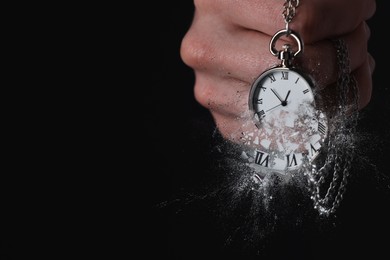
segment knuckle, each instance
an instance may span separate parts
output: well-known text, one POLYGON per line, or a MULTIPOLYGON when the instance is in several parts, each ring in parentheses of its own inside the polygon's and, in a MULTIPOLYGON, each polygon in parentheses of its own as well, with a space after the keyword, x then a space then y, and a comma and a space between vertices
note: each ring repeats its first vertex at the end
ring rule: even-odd
POLYGON ((195 99, 199 104, 208 109, 212 108, 213 100, 212 102, 212 97, 216 95, 215 94, 211 85, 203 84, 196 83, 194 89, 194 95, 195 99))
POLYGON ((198 37, 191 29, 185 36, 182 41, 180 50, 180 54, 182 59, 184 63, 191 67, 195 69, 203 69, 207 68, 211 61, 214 53, 214 48, 211 43, 207 39, 203 37, 198 37))
POLYGON ((218 0, 212 0, 214 1, 206 0, 194 0, 194 5, 197 10, 210 12, 211 11, 213 10, 216 11, 216 9, 220 8, 221 5, 223 5, 223 1, 227 1, 225 0, 222 1, 218 0))

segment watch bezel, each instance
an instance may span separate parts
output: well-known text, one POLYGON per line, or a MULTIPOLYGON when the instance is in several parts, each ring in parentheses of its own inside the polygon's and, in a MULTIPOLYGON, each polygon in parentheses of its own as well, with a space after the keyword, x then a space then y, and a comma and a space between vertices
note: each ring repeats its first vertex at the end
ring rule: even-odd
MULTIPOLYGON (((325 118, 327 130, 325 134, 322 137, 321 145, 320 150, 324 149, 324 147, 329 136, 329 120, 328 116, 324 111, 323 102, 320 100, 319 95, 316 94, 316 90, 313 79, 306 74, 303 70, 293 67, 275 66, 266 70, 257 77, 252 84, 251 87, 248 100, 249 108, 252 113, 252 118, 255 122, 256 127, 261 128, 261 119, 256 118, 256 114, 258 111, 256 110, 257 94, 255 99, 255 95, 258 90, 260 82, 271 73, 277 72, 288 71, 288 72, 292 71, 296 73, 305 80, 311 91, 313 96, 313 105, 316 109, 321 111, 325 118)), ((280 170, 271 168, 264 167, 265 169, 270 170, 274 172, 286 174, 290 172, 296 171, 300 168, 302 164, 294 167, 288 167, 284 170, 280 170)), ((308 158, 312 164, 318 157, 320 157, 321 151, 308 158)))

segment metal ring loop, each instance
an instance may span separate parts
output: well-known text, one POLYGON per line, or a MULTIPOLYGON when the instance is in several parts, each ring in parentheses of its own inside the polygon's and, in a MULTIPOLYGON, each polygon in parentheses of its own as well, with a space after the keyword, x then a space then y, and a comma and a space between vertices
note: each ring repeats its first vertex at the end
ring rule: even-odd
POLYGON ((283 29, 274 34, 270 42, 270 51, 272 55, 277 56, 279 52, 275 49, 275 45, 277 40, 282 36, 292 36, 295 40, 297 44, 298 50, 294 53, 292 53, 295 58, 299 53, 301 53, 303 50, 303 43, 298 35, 294 32, 290 30, 284 29, 283 29))

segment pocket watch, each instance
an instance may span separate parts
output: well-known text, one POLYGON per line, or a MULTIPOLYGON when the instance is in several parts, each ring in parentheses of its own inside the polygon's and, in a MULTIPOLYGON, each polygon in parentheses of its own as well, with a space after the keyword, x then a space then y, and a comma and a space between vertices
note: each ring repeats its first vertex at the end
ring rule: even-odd
POLYGON ((312 162, 319 156, 328 134, 328 121, 326 115, 321 109, 321 103, 316 94, 313 82, 303 71, 293 66, 292 61, 303 49, 303 45, 298 34, 290 30, 284 29, 276 33, 270 41, 270 52, 281 60, 281 64, 267 70, 254 80, 250 91, 248 103, 256 128, 256 139, 253 143, 252 159, 252 166, 265 172, 271 171, 285 175, 300 168, 305 160, 312 162), (275 49, 275 43, 282 36, 291 37, 296 41, 297 50, 292 50, 291 44, 285 44, 280 52, 275 49))

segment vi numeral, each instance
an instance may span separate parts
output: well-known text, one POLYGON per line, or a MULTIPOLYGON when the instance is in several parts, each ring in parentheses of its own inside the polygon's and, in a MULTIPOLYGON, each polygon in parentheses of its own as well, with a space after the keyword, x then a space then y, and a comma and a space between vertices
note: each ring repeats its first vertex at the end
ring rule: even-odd
POLYGON ((288 154, 287 156, 286 154, 287 160, 287 167, 294 167, 298 165, 297 158, 296 160, 296 155, 294 154, 288 154))

